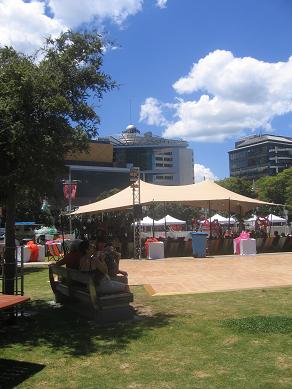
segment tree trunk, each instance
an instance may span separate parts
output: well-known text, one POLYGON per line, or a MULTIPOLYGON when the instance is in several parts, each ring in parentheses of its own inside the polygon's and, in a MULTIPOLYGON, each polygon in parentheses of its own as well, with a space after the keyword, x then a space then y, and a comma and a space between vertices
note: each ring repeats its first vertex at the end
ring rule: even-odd
POLYGON ((16 267, 15 244, 15 215, 16 207, 15 188, 8 190, 9 195, 6 202, 6 214, 5 237, 5 252, 4 259, 5 257, 4 268, 4 284, 3 293, 13 295, 15 291, 16 267))

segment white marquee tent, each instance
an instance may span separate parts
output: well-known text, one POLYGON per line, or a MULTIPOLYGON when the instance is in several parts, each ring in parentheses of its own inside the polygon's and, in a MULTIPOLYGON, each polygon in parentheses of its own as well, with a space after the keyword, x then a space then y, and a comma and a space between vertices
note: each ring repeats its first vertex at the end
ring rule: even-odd
POLYGON ((186 221, 180 220, 173 217, 169 215, 166 215, 166 216, 159 220, 158 220, 156 225, 179 225, 177 224, 181 225, 186 224, 186 221))
POLYGON ((229 218, 231 219, 221 216, 223 215, 218 214, 214 214, 216 215, 213 215, 210 219, 206 219, 209 220, 211 219, 211 222, 215 221, 213 220, 218 220, 219 224, 229 224, 230 221, 230 224, 235 224, 236 222, 236 220, 232 217, 229 218))
MULTIPOLYGON (((273 214, 269 214, 268 216, 268 220, 269 220, 271 224, 276 223, 283 223, 283 224, 287 223, 287 221, 286 219, 279 216, 273 214)), ((257 218, 257 216, 256 215, 252 215, 252 217, 244 221, 251 224, 254 224, 257 218)))
MULTIPOLYGON (((154 220, 151 218, 147 216, 145 217, 140 221, 140 225, 146 227, 152 227, 153 225, 153 220, 154 222, 154 226, 159 225, 161 225, 157 222, 159 221, 154 220)), ((135 223, 137 223, 136 221, 135 223)))
POLYGON ((268 216, 269 220, 272 224, 275 223, 287 223, 287 220, 286 219, 273 214, 269 214, 268 216))

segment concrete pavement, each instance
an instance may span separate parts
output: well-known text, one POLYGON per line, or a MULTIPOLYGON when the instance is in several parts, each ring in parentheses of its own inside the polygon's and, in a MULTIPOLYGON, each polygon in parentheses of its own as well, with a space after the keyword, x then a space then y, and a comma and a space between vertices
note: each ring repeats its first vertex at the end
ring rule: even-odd
POLYGON ((284 286, 292 286, 292 252, 287 253, 259 254, 252 256, 242 256, 236 255, 226 256, 210 257, 202 259, 186 258, 176 258, 156 260, 121 260, 120 267, 128 272, 130 285, 144 285, 147 291, 154 296, 160 295, 177 294, 200 293, 236 290, 245 289, 279 287, 284 286))

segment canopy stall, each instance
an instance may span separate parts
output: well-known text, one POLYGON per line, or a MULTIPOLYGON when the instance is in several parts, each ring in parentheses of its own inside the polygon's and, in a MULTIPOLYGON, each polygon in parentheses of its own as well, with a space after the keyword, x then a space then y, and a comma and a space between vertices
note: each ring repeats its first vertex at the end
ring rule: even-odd
POLYGON ((272 225, 274 223, 279 223, 286 224, 287 222, 287 220, 286 219, 279 216, 273 214, 270 214, 269 213, 268 218, 272 225))
MULTIPOLYGON (((279 216, 272 214, 270 214, 266 217, 272 225, 274 223, 279 223, 286 224, 287 222, 287 220, 286 219, 279 216)), ((257 220, 257 216, 256 215, 252 215, 252 217, 244 221, 247 223, 251 224, 255 224, 256 220, 257 220)))
MULTIPOLYGON (((153 227, 151 226, 155 225, 153 226, 160 225, 158 222, 158 221, 155 220, 150 217, 147 216, 145 217, 140 221, 140 225, 144 227, 153 227)), ((137 224, 137 222, 134 223, 137 224)))
POLYGON ((211 222, 215 222, 213 221, 218 220, 218 223, 221 224, 235 224, 236 222, 236 220, 232 217, 228 218, 224 217, 223 216, 219 214, 217 214, 213 215, 210 219, 208 219, 209 221, 211 218, 211 222))
POLYGON ((186 224, 186 221, 185 221, 178 219, 175 218, 169 215, 166 215, 166 216, 162 218, 156 222, 157 224, 155 225, 181 225, 186 224))
MULTIPOLYGON (((266 205, 277 205, 272 203, 269 203, 254 199, 235 193, 224 188, 212 181, 205 181, 195 184, 176 186, 164 186, 147 183, 141 180, 140 183, 140 203, 143 205, 148 205, 159 202, 179 202, 189 206, 200 208, 204 208, 243 214, 259 206, 266 205)), ((132 207, 133 199, 133 195, 131 185, 123 190, 105 199, 83 206, 71 214, 76 215, 91 214, 108 211, 112 211, 126 209, 132 207)))

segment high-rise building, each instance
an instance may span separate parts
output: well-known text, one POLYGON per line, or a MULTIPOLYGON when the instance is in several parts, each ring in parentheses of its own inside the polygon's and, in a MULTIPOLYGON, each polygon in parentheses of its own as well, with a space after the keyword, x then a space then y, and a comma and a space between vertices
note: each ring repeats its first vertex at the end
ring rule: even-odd
POLYGON ((111 137, 111 141, 114 149, 114 166, 124 166, 128 164, 139 167, 141 172, 141 179, 147 182, 163 185, 180 185, 191 184, 194 182, 193 159, 193 153, 192 149, 188 148, 188 143, 183 140, 172 140, 157 136, 154 136, 151 132, 147 132, 142 136, 140 132, 134 125, 129 125, 118 138, 111 137))
POLYGON ((171 140, 156 136, 149 132, 141 135, 139 130, 135 126, 131 125, 117 137, 100 138, 90 142, 88 151, 66 156, 66 165, 69 170, 67 180, 77 180, 77 197, 74 201, 74 205, 84 204, 95 201, 98 195, 113 188, 123 189, 129 185, 129 175, 131 167, 140 167, 141 179, 147 182, 163 185, 177 185, 192 184, 194 180, 193 163, 193 150, 188 148, 188 142, 181 140, 171 140))
POLYGON ((255 135, 243 138, 235 143, 235 149, 229 151, 229 158, 230 176, 239 177, 244 177, 250 179, 257 179, 261 177, 275 175, 283 170, 292 166, 292 138, 273 135, 266 134, 262 135, 255 135))

